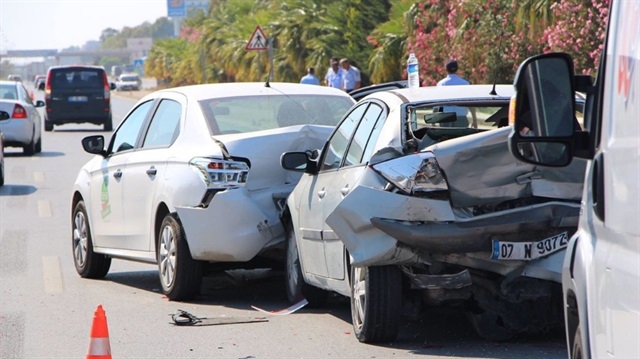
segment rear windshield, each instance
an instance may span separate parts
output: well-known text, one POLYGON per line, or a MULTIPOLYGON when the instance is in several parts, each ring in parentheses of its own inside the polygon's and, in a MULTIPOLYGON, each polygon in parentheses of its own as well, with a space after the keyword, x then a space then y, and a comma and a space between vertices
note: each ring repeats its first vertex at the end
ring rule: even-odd
POLYGON ((62 69, 52 70, 51 77, 51 87, 60 89, 69 88, 90 88, 101 89, 104 87, 102 70, 94 69, 71 68, 69 69, 62 69))
POLYGON ((331 126, 336 126, 344 114, 354 104, 350 98, 330 95, 275 95, 273 96, 246 96, 223 98, 213 98, 200 101, 200 105, 207 120, 212 135, 258 131, 298 125, 313 124, 331 126))
POLYGON ((139 80, 138 76, 132 75, 128 76, 121 76, 121 81, 126 82, 135 82, 139 80))

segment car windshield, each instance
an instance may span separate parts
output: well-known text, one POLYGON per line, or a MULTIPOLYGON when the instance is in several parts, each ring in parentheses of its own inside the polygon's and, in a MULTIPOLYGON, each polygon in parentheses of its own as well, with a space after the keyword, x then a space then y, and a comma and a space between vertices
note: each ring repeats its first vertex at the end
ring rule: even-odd
POLYGON ((487 130, 505 126, 508 124, 508 103, 500 104, 493 103, 489 105, 452 105, 440 104, 410 107, 409 112, 413 131, 426 127, 439 128, 471 128, 483 130, 487 130))
POLYGON ((52 87, 63 89, 66 88, 103 88, 103 76, 100 70, 94 69, 60 69, 55 71, 54 69, 51 77, 52 87))
POLYGON ((313 94, 315 95, 285 95, 263 96, 248 96, 206 99, 199 102, 208 123, 212 135, 232 133, 239 133, 266 130, 296 125, 312 124, 332 126, 336 126, 344 114, 352 105, 351 100, 345 97, 313 94))

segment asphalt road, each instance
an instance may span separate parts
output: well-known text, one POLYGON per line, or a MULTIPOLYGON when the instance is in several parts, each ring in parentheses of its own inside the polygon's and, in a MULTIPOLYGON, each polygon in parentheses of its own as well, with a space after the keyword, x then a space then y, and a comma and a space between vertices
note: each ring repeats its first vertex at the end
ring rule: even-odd
MULTIPOLYGON (((114 260, 110 271, 104 280, 84 280, 76 274, 71 254, 70 191, 78 170, 92 156, 81 150, 80 139, 91 134, 104 134, 108 140, 112 134, 101 130, 100 126, 71 124, 58 127, 52 132, 44 132, 42 153, 32 157, 22 155, 21 150, 9 148, 6 152, 6 185, 0 188, 0 358, 84 358, 87 353, 93 316, 98 305, 102 305, 107 315, 110 348, 113 358, 461 358, 567 358, 563 332, 540 337, 523 338, 507 343, 487 342, 477 337, 461 312, 451 309, 434 308, 419 319, 404 322, 397 342, 380 345, 360 344, 353 335, 348 299, 337 296, 323 309, 303 308, 292 314, 279 316, 257 312, 252 306, 272 310, 287 308, 282 273, 267 270, 226 272, 205 279, 201 296, 189 303, 170 302, 162 295, 155 265, 114 260), (179 308, 199 317, 239 320, 267 319, 259 322, 193 327, 179 327, 171 324, 171 317, 179 308)), ((113 93, 114 128, 118 124, 140 94, 113 93)))

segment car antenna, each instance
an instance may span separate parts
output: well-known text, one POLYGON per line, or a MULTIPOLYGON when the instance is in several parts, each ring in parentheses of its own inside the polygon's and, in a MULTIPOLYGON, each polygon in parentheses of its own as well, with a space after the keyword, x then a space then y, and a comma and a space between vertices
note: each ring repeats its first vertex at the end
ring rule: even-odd
MULTIPOLYGON (((492 89, 490 93, 490 95, 494 96, 497 95, 496 88, 496 86, 497 72, 494 76, 493 84, 492 89)), ((502 29, 501 32, 499 44, 498 49, 501 49, 501 44, 504 32, 502 29)))

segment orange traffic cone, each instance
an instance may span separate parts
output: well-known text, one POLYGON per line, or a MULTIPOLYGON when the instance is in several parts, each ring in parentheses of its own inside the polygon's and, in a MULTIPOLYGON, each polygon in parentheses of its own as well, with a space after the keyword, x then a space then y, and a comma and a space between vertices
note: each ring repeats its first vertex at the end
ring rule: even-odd
POLYGON ((99 305, 95 312, 91 331, 91 335, 89 347, 86 359, 112 359, 111 354, 107 322, 105 312, 102 307, 102 305, 99 305))

